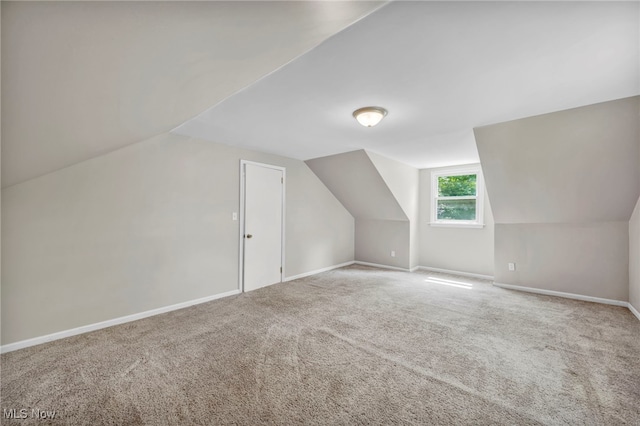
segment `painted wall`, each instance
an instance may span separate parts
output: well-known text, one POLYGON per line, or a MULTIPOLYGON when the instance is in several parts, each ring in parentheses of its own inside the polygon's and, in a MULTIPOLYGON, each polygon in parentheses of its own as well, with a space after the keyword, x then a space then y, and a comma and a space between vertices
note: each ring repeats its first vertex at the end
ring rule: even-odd
MULTIPOLYGON (((640 313, 640 198, 639 196, 635 208, 629 223, 629 303, 640 313)), ((640 105, 639 103, 638 112, 638 119, 640 122, 640 105)), ((638 160, 638 166, 640 169, 640 154, 638 160)))
POLYGON ((239 221, 232 221, 232 213, 239 210, 239 159, 245 159, 287 167, 286 248, 286 275, 290 276, 354 260, 354 219, 303 162, 173 135, 165 134, 2 190, 2 344, 9 343, 233 290, 238 287, 238 253, 239 221))
POLYGON ((337 198, 355 218, 355 260, 360 261, 404 268, 408 269, 413 266, 416 250, 415 244, 416 238, 412 236, 411 219, 416 215, 415 211, 417 204, 417 170, 398 162, 361 150, 308 160, 307 164, 337 198), (391 251, 395 251, 395 257, 391 257, 391 251))
POLYGON ((360 261, 408 269, 410 268, 410 225, 409 221, 399 221, 368 219, 361 218, 355 220, 355 260, 360 261), (391 251, 395 251, 395 257, 391 257, 391 251))
POLYGON ((486 184, 495 220, 495 278, 497 282, 626 301, 629 287, 629 219, 640 194, 640 126, 638 116, 640 97, 632 97, 474 129, 486 184), (507 262, 516 262, 516 272, 508 271, 507 262))
POLYGON ((474 129, 480 157, 496 223, 574 223, 620 221, 628 221, 640 192, 640 169, 638 165, 640 146, 639 116, 640 96, 632 97, 483 127, 474 129))
MULTIPOLYGON (((0 334, 1 336, 2 318, 2 294, 1 277, 0 279, 0 334)), ((1 179, 2 173, 1 166, 2 162, 1 149, 0 150, 0 188, 2 187, 1 183, 2 177, 1 179)), ((0 129, 2 129, 2 119, 1 106, 2 102, 0 100, 0 129)), ((2 220, 2 213, 1 215, 2 207, 2 202, 0 196, 0 223, 2 220)), ((0 27, 1 27, 2 17, 2 4, 0 4, 0 27)), ((0 147, 2 146, 2 142, 1 131, 0 132, 0 147)), ((0 246, 0 259, 2 259, 2 254, 1 243, 0 246)), ((0 242, 2 236, 1 227, 0 225, 0 242)), ((0 261, 0 278, 2 272, 1 263, 0 261)), ((1 53, 0 56, 0 70, 2 69, 1 62, 1 53)), ((0 86, 0 99, 2 98, 1 93, 1 83, 0 86)), ((1 28, 0 28, 0 40, 2 33, 1 28)), ((0 48, 2 45, 1 39, 0 41, 0 48)), ((0 77, 0 83, 1 81, 1 75, 0 77)))
POLYGON ((409 220, 409 259, 408 268, 413 268, 419 265, 419 170, 400 162, 366 150, 366 153, 369 157, 386 184, 402 208, 409 220))
POLYGON ((638 312, 640 312, 640 198, 639 198, 629 224, 629 301, 638 312))
POLYGON ((386 220, 408 220, 407 216, 399 202, 394 196, 370 158, 364 150, 358 150, 341 154, 312 159, 305 162, 311 169, 331 191, 335 196, 355 218, 364 218, 386 220))
POLYGON ((629 233, 628 222, 614 222, 578 224, 495 224, 495 259, 496 267, 495 278, 496 282, 623 301, 628 299, 629 267, 629 233), (507 268, 507 262, 516 262, 516 271, 510 272, 507 268))
POLYGON ((418 169, 397 161, 369 151, 364 151, 404 212, 407 218, 412 219, 417 216, 418 202, 418 169))
POLYGON ((492 276, 494 275, 494 221, 488 196, 485 190, 484 207, 484 228, 465 228, 433 227, 429 225, 432 204, 431 189, 431 172, 439 169, 422 169, 420 173, 420 217, 419 221, 420 225, 419 239, 420 243, 420 258, 418 263, 422 266, 492 276))

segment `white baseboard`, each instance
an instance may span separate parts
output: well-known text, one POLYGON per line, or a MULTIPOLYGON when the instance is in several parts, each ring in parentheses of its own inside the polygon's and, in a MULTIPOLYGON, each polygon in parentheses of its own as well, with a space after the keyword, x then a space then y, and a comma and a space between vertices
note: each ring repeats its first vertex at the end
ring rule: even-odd
POLYGON ((331 270, 351 265, 355 263, 354 261, 351 261, 331 266, 319 269, 288 277, 287 276, 282 282, 286 282, 313 275, 331 270))
POLYGON ((362 265, 365 266, 369 266, 384 269, 397 270, 399 271, 410 272, 410 269, 406 268, 380 264, 367 262, 359 261, 355 261, 354 264, 362 265))
POLYGON ((630 303, 628 303, 628 309, 636 316, 639 321, 640 319, 640 312, 630 303))
POLYGON ((629 302, 583 295, 549 290, 506 284, 494 282, 493 285, 497 287, 514 290, 527 292, 573 299, 617 306, 629 307, 629 302))
POLYGON ((418 266, 416 269, 424 270, 427 271, 443 273, 462 276, 481 279, 485 280, 489 280, 493 281, 494 277, 486 275, 471 273, 445 269, 428 267, 424 266, 418 266))
POLYGON ((240 294, 240 290, 236 289, 231 291, 176 304, 147 311, 100 322, 58 332, 9 344, 0 346, 0 353, 5 353, 48 342, 85 333, 141 319, 160 314, 184 308, 218 299, 234 295, 240 294))

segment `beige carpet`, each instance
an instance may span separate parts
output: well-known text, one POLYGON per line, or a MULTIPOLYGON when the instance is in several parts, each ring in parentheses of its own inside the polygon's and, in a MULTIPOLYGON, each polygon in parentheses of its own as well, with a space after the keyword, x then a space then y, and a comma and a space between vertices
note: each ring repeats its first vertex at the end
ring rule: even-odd
POLYGON ((143 320, 2 355, 1 408, 56 410, 54 421, 4 420, 3 424, 303 424, 578 424, 597 425, 640 424, 640 322, 625 308, 529 294, 496 288, 486 282, 424 272, 407 273, 352 266, 143 320))

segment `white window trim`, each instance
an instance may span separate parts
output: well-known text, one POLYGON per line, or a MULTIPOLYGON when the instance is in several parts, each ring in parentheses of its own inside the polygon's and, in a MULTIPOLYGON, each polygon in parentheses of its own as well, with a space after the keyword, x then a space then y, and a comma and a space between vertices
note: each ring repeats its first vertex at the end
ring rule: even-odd
POLYGON ((461 166, 432 170, 431 175, 431 199, 430 226, 437 227, 476 228, 484 228, 484 184, 481 167, 478 163, 477 165, 461 166), (476 220, 472 221, 446 220, 437 220, 437 203, 438 199, 476 199, 476 220), (476 174, 477 178, 476 183, 476 196, 460 197, 438 197, 438 177, 443 176, 448 176, 465 175, 468 174, 476 174))

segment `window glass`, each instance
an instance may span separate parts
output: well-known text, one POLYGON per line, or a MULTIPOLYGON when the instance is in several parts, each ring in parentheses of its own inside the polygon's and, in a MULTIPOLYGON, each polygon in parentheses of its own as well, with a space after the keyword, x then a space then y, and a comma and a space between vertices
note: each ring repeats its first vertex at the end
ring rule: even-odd
POLYGON ((457 220, 472 221, 476 220, 476 199, 465 199, 463 200, 438 200, 437 211, 437 220, 457 220))
POLYGON ((473 227, 483 228, 483 207, 484 187, 481 172, 479 165, 472 165, 433 170, 431 174, 432 200, 430 217, 432 226, 473 227))
POLYGON ((466 175, 442 176, 438 177, 438 197, 463 196, 476 196, 476 184, 477 174, 468 174, 466 175))

